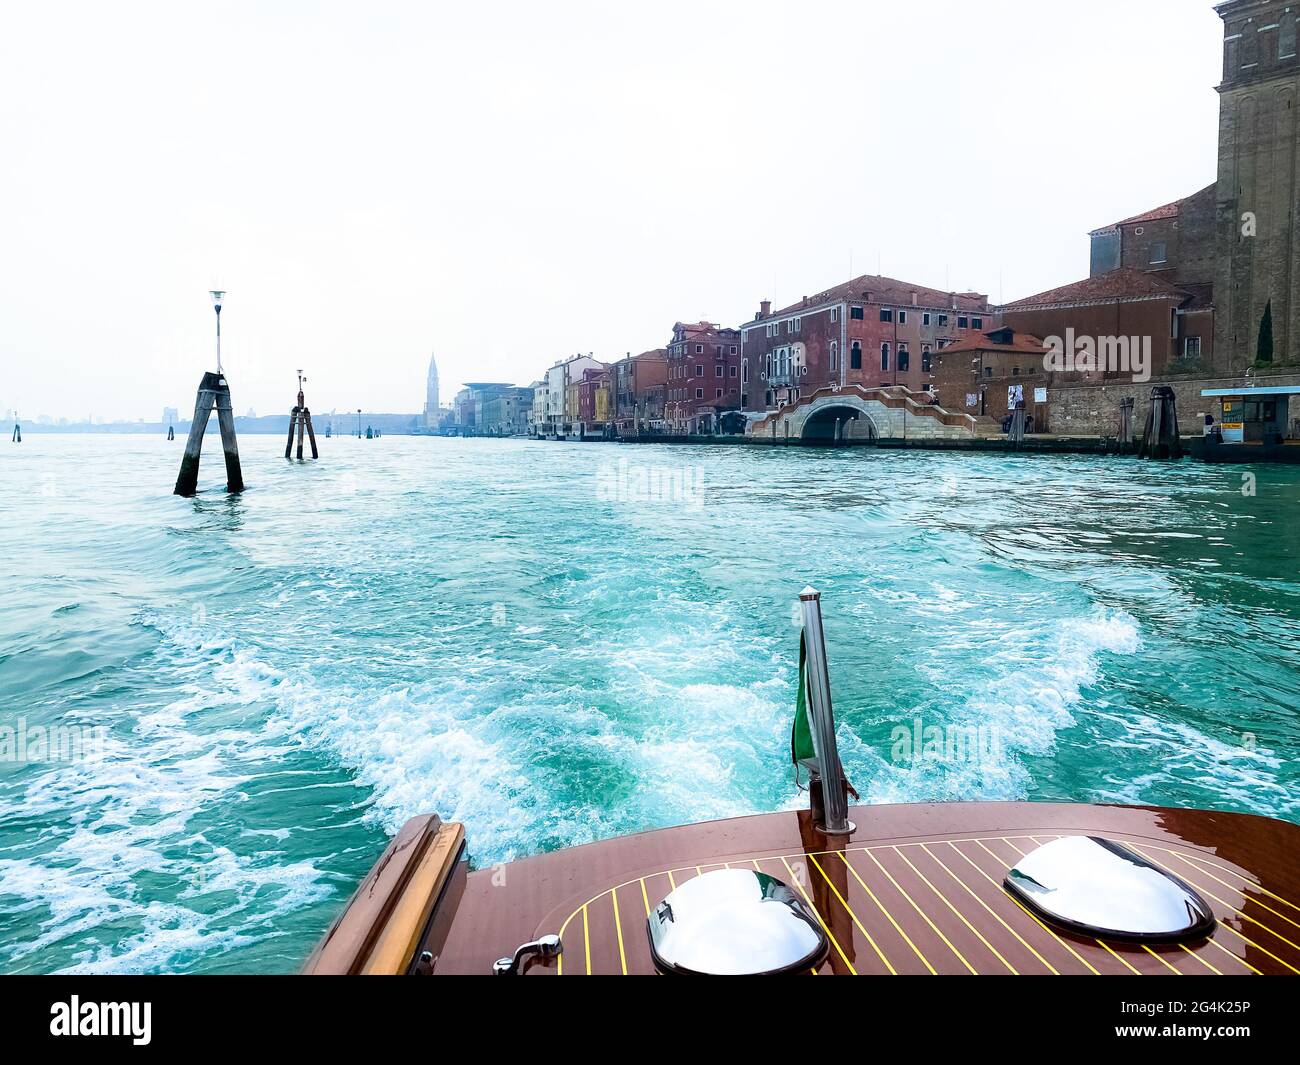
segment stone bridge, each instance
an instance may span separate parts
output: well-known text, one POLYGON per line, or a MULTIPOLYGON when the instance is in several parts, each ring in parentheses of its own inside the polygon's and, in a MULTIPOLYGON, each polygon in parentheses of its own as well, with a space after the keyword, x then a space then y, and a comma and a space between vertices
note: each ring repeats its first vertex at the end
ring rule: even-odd
POLYGON ((881 439, 968 439, 975 436, 975 419, 969 414, 949 411, 933 404, 929 393, 912 391, 902 386, 871 388, 850 384, 825 387, 750 423, 746 432, 750 437, 834 442, 838 441, 881 439))

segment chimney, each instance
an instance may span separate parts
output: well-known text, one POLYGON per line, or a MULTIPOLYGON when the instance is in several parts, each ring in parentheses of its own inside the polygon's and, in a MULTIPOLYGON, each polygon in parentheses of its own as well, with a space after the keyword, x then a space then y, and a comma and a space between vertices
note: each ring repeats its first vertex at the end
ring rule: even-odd
POLYGON ((952 292, 950 295, 950 305, 952 310, 956 310, 957 304, 956 297, 956 293, 952 292))
POLYGON ((914 307, 918 306, 918 294, 916 290, 911 291, 911 298, 912 306, 914 307))
POLYGON ((764 300, 760 302, 760 308, 758 316, 760 319, 768 317, 771 311, 771 300, 764 300))

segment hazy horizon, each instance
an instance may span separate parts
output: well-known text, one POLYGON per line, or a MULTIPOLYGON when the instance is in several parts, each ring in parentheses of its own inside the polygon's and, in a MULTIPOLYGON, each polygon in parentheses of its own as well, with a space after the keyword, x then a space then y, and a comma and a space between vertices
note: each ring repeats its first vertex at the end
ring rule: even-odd
POLYGON ((780 306, 864 272, 1011 301, 1088 275, 1088 230, 1197 191, 1215 180, 1222 25, 1209 0, 1095 1, 1086 8, 1041 0, 935 1, 924 10, 879 2, 696 3, 633 11, 590 2, 492 5, 290 3, 181 8, 160 3, 24 5, 11 9, 0 48, 0 199, 0 406, 24 416, 156 420, 167 405, 189 416, 200 374, 214 364, 210 288, 227 289, 222 349, 237 412, 287 413, 303 366, 313 410, 420 411, 430 351, 437 352, 444 405, 464 380, 534 381, 555 360, 580 351, 606 360, 665 344, 677 319, 743 323, 765 298, 780 306))

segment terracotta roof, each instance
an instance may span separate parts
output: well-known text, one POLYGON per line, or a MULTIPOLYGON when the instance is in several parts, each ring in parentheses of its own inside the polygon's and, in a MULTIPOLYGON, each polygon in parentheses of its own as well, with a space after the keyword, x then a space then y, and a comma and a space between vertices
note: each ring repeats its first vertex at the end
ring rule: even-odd
POLYGON ((1029 333, 1017 332, 1010 327, 1003 327, 952 343, 934 354, 942 355, 964 352, 1000 352, 1012 354, 1045 354, 1047 350, 1039 337, 1029 333))
POLYGON ((1188 293, 1151 274, 1128 268, 1120 268, 1099 276, 1090 278, 1031 296, 1005 305, 1001 310, 1008 311, 1021 310, 1039 306, 1058 304, 1076 304, 1147 298, 1167 297, 1180 303, 1188 298, 1188 293))
POLYGON ((985 295, 976 293, 953 293, 878 275, 863 275, 847 282, 822 291, 755 321, 766 320, 832 302, 867 302, 907 308, 913 307, 912 296, 916 295, 916 307, 978 313, 991 311, 985 295))
MULTIPOLYGON (((1208 189, 1203 189, 1192 195, 1144 212, 1103 227, 1091 231, 1090 235, 1095 235, 1127 225, 1148 222, 1177 217, 1181 212, 1182 205, 1196 196, 1205 193, 1208 189)), ((1216 188, 1213 184, 1207 188, 1216 188)))

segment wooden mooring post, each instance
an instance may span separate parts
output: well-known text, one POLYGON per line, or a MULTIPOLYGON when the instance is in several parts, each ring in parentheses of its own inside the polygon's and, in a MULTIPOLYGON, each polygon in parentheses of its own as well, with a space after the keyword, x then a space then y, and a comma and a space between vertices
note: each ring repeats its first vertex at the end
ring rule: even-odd
POLYGON ((312 459, 319 459, 319 454, 309 409, 306 407, 303 386, 307 379, 299 369, 299 387, 296 406, 291 410, 288 433, 284 457, 290 459, 296 429, 297 435, 297 459, 301 461, 304 457, 304 430, 309 439, 312 459))
POLYGON ((15 423, 11 442, 18 443, 22 442, 21 426, 16 414, 15 417, 15 423))
POLYGON ((1023 448, 1025 437, 1027 412, 1024 400, 1019 400, 1012 411, 1008 434, 1009 443, 1015 449, 1023 448))
POLYGON ((227 474, 227 491, 233 493, 241 492, 244 488, 236 438, 230 392, 226 379, 221 372, 205 372, 199 386, 194 415, 174 492, 178 496, 189 497, 196 494, 201 449, 210 416, 215 406, 218 417, 227 474))
POLYGON ((1117 436, 1116 452, 1121 455, 1133 453, 1134 448, 1134 438, 1133 417, 1135 405, 1135 401, 1131 396, 1122 400, 1120 404, 1119 421, 1117 436))
POLYGON ((1143 439, 1139 451, 1139 457, 1150 459, 1176 459, 1181 457, 1182 451, 1177 418, 1175 394, 1170 386, 1155 386, 1152 391, 1143 439))

